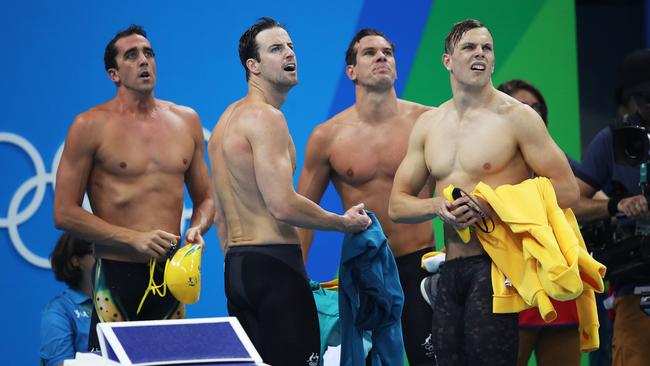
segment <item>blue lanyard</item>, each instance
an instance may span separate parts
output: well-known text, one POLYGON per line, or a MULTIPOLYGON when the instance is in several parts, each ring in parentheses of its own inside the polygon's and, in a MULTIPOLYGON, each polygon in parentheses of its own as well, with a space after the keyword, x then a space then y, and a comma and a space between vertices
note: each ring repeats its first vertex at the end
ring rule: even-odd
POLYGON ((647 163, 642 163, 640 166, 640 180, 639 184, 641 188, 643 193, 645 194, 645 189, 648 182, 647 179, 647 163))

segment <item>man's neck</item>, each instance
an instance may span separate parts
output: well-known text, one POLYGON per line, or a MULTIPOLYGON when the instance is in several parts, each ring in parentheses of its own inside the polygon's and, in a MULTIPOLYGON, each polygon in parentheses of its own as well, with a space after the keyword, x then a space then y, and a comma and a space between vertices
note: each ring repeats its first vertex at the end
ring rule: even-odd
POLYGON ((148 115, 155 110, 155 99, 152 92, 143 93, 137 92, 120 87, 117 90, 116 101, 118 102, 121 113, 135 114, 140 115, 148 115))
POLYGON ((289 91, 289 89, 284 90, 265 80, 260 78, 251 78, 248 83, 248 96, 254 99, 261 99, 266 103, 272 105, 275 109, 280 109, 285 101, 289 91))
POLYGON ((356 102, 355 104, 356 110, 361 121, 371 123, 378 123, 390 118, 398 113, 398 103, 394 86, 384 91, 373 91, 358 85, 355 87, 356 97, 356 102))
POLYGON ((481 87, 471 87, 460 84, 451 77, 451 82, 454 106, 461 118, 465 112, 484 107, 489 104, 496 92, 491 83, 489 83, 481 87))

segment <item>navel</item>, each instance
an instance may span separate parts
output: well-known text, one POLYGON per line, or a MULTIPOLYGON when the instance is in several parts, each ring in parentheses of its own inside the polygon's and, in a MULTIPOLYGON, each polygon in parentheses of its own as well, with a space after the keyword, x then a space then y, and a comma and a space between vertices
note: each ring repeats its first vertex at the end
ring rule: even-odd
POLYGON ((184 158, 183 160, 182 160, 184 165, 187 165, 188 160, 184 158))
POLYGON ((124 169, 125 168, 127 167, 127 163, 125 162, 120 162, 119 166, 124 169))

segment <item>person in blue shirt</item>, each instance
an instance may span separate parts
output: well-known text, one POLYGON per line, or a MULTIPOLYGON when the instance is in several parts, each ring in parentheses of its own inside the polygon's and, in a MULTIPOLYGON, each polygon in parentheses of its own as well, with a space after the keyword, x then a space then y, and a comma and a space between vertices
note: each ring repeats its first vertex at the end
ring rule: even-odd
POLYGON ((62 365, 64 360, 74 358, 77 351, 85 352, 87 349, 90 324, 90 316, 92 312, 92 272, 95 262, 92 244, 65 232, 59 239, 50 257, 51 266, 57 280, 67 284, 68 288, 53 298, 46 306, 41 319, 40 349, 39 354, 42 366, 62 365))
MULTIPOLYGON (((584 153, 580 169, 575 175, 581 179, 579 185, 585 209, 576 215, 582 223, 616 217, 620 237, 627 238, 635 236, 650 219, 650 208, 646 197, 640 189, 641 167, 620 164, 615 157, 613 131, 612 127, 606 127, 599 132, 589 144, 584 153), (600 189, 610 198, 607 200, 593 200, 589 198, 600 189)), ((642 297, 634 292, 635 288, 650 286, 649 266, 632 263, 618 264, 618 269, 608 263, 609 258, 605 258, 611 285, 615 295, 614 305, 615 316, 613 329, 612 366, 647 365, 650 358, 650 318, 640 308, 642 297), (625 267, 635 269, 625 271, 625 267)), ((621 122, 622 126, 638 126, 650 129, 650 49, 641 49, 633 52, 625 58, 622 70, 623 98, 631 98, 637 111, 624 116, 621 122)), ((620 245, 620 241, 609 246, 620 245)))

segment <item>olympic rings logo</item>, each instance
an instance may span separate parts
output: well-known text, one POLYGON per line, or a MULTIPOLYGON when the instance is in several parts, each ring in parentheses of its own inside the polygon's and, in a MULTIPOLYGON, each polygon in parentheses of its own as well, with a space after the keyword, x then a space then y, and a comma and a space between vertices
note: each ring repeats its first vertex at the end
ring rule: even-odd
MULTIPOLYGON (((50 172, 46 171, 45 164, 37 149, 26 139, 16 134, 8 132, 0 132, 0 144, 4 143, 14 145, 21 149, 30 158, 35 170, 35 175, 22 183, 14 193, 9 203, 6 217, 0 217, 0 229, 7 229, 11 242, 21 257, 34 266, 42 268, 51 268, 49 259, 40 256, 31 251, 21 238, 19 230, 19 226, 29 220, 37 211, 43 202, 48 183, 54 190, 56 183, 56 173, 63 150, 63 142, 58 148, 52 162, 50 172), (30 202, 23 210, 19 211, 26 196, 35 190, 30 202)), ((181 232, 183 232, 192 215, 192 208, 184 206, 181 220, 181 232)), ((209 140, 210 132, 203 127, 203 132, 205 143, 209 140)), ((83 207, 90 212, 90 206, 87 197, 84 197, 83 207)))

